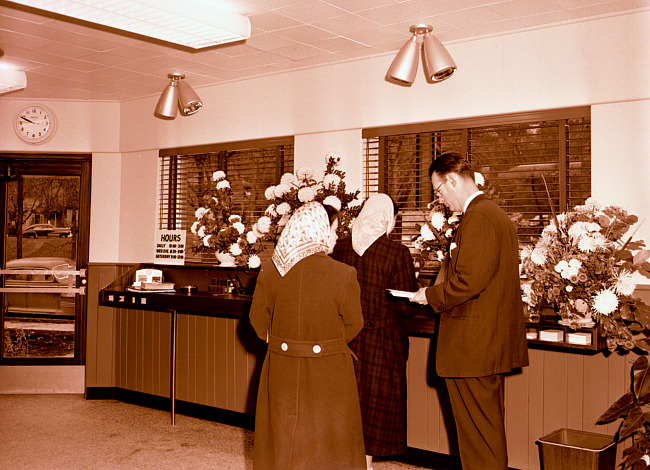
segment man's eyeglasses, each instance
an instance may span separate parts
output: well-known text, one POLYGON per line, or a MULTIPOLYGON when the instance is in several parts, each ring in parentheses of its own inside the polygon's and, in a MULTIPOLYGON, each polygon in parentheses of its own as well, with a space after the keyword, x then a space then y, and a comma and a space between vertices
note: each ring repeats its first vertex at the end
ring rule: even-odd
POLYGON ((446 179, 436 187, 433 192, 435 197, 437 198, 441 196, 440 192, 439 191, 442 186, 448 182, 448 180, 446 179))

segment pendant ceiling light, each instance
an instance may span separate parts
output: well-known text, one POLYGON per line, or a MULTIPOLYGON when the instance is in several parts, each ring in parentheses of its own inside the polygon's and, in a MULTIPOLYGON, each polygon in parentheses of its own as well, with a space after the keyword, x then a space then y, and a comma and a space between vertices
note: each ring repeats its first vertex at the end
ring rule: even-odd
POLYGON ((200 110, 203 104, 197 93, 184 81, 185 75, 180 73, 171 73, 167 76, 172 80, 165 88, 157 104, 154 114, 158 117, 166 119, 173 119, 177 116, 177 111, 180 107, 182 115, 192 115, 200 110))
POLYGON ((430 33, 434 28, 430 25, 419 24, 410 26, 412 36, 400 50, 391 64, 387 74, 387 80, 406 86, 411 86, 415 80, 419 61, 420 49, 422 49, 423 63, 427 81, 434 83, 442 81, 448 78, 453 74, 457 67, 453 59, 447 50, 437 38, 430 33), (419 36, 423 36, 422 45, 418 42, 419 36))

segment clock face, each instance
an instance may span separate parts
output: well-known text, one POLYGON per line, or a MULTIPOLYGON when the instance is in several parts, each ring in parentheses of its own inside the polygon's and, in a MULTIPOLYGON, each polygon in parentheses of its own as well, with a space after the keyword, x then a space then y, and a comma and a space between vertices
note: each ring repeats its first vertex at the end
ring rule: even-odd
POLYGON ((54 134, 56 130, 56 119, 53 113, 47 107, 40 105, 30 105, 21 109, 15 117, 14 126, 17 135, 24 141, 31 144, 42 144, 49 140, 54 134))

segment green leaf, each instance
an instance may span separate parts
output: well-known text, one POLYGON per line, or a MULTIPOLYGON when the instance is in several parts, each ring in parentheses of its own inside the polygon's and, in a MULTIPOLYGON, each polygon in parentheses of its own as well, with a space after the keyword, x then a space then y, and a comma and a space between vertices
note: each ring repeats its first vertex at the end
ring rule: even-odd
POLYGON ((633 406, 635 406, 635 396, 630 392, 628 392, 622 396, 605 411, 597 420, 596 424, 605 424, 611 422, 620 417, 626 415, 633 406))
POLYGON ((633 258, 634 264, 639 265, 640 265, 650 258, 650 250, 643 250, 636 253, 633 258))
POLYGON ((629 412, 625 418, 618 432, 618 441, 622 440, 638 431, 644 424, 644 414, 639 407, 633 407, 629 412))
POLYGON ((632 367, 632 373, 633 379, 632 388, 637 399, 650 393, 650 365, 646 356, 640 356, 634 363, 632 367))

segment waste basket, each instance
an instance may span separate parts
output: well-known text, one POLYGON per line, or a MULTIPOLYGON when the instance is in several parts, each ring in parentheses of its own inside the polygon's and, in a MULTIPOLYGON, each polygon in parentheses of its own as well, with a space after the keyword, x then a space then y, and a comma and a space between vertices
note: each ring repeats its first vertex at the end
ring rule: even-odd
POLYGON ((612 436, 563 428, 538 439, 536 443, 539 447, 540 461, 542 470, 614 470, 616 457, 616 445, 612 436))

